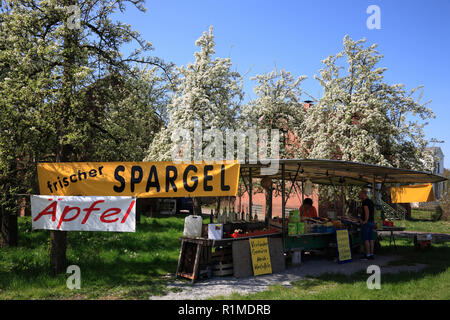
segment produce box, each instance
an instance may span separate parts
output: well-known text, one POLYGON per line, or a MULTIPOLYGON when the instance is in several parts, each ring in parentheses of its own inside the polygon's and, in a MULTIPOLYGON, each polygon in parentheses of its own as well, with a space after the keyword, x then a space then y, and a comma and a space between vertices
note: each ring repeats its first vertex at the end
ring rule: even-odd
POLYGON ((298 222, 297 225, 297 234, 303 234, 307 233, 306 230, 306 224, 302 222, 298 222))
POLYGON ((293 210, 289 212, 289 220, 290 222, 294 222, 295 223, 300 222, 300 214, 299 210, 293 210))
POLYGON ((208 239, 221 240, 223 236, 223 224, 208 224, 208 239))
POLYGON ((288 235, 291 236, 299 234, 297 232, 297 223, 289 222, 288 227, 288 235))

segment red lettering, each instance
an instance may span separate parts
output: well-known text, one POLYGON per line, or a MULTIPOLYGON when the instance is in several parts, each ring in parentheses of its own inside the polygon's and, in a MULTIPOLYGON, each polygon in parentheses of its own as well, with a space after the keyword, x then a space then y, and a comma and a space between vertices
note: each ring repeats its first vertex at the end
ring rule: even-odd
POLYGON ((130 205, 128 209, 121 222, 123 224, 126 220, 133 207, 135 203, 135 200, 133 200, 130 205))
POLYGON ((99 208, 95 208, 95 206, 96 204, 106 202, 103 200, 98 200, 94 202, 93 202, 89 208, 86 208, 82 210, 87 212, 82 222, 82 224, 85 224, 87 221, 92 211, 96 211, 100 210, 99 208))
POLYGON ((34 218, 33 221, 37 221, 38 220, 44 215, 52 215, 52 221, 56 221, 56 215, 57 205, 57 201, 54 201, 49 205, 34 218))
POLYGON ((122 211, 121 210, 120 208, 110 208, 103 212, 103 213, 100 218, 101 221, 105 223, 111 223, 115 222, 120 219, 118 218, 111 220, 104 219, 118 214, 122 211), (113 213, 107 214, 105 213, 112 211, 113 211, 113 213))
POLYGON ((80 209, 79 207, 74 207, 66 206, 63 211, 60 218, 57 228, 60 229, 62 222, 66 222, 75 220, 79 215, 81 210, 80 209), (66 219, 65 218, 68 213, 73 210, 76 210, 77 212, 73 217, 66 219))

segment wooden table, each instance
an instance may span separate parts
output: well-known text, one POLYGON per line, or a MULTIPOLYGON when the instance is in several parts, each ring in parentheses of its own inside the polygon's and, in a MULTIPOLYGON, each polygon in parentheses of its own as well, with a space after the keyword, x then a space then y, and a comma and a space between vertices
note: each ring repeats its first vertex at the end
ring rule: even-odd
POLYGON ((181 277, 190 279, 193 284, 198 279, 199 273, 199 266, 203 263, 208 265, 211 261, 211 247, 228 246, 232 246, 232 242, 246 240, 253 238, 281 236, 281 233, 273 233, 271 234, 265 234, 246 237, 232 238, 225 238, 220 240, 216 240, 204 238, 194 238, 180 237, 181 245, 176 273, 176 277, 181 277), (183 267, 187 258, 187 251, 188 247, 193 245, 195 246, 195 259, 194 257, 192 272, 186 272, 183 267))
POLYGON ((395 242, 395 237, 393 232, 396 231, 403 231, 406 229, 403 227, 390 227, 384 226, 376 230, 379 231, 390 231, 389 244, 390 246, 393 241, 394 247, 397 251, 397 248, 395 242))

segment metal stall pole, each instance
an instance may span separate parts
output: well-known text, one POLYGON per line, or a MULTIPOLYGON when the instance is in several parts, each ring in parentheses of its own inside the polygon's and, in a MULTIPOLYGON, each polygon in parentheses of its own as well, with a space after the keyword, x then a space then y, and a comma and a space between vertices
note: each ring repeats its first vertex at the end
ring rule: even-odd
POLYGON ((283 248, 283 252, 285 252, 285 208, 285 165, 283 162, 281 166, 282 172, 282 181, 281 187, 282 199, 282 232, 283 248))
POLYGON ((345 184, 343 184, 341 189, 342 195, 342 216, 346 216, 346 200, 345 202, 346 198, 345 196, 346 192, 346 189, 345 184))
POLYGON ((249 167, 249 216, 253 215, 252 214, 252 182, 252 169, 253 168, 249 167))
POLYGON ((372 200, 374 203, 375 209, 376 211, 376 178, 374 174, 373 179, 373 185, 372 183, 373 191, 372 200))
POLYGON ((301 190, 302 196, 301 211, 300 213, 301 217, 304 217, 304 180, 302 180, 301 183, 301 190))

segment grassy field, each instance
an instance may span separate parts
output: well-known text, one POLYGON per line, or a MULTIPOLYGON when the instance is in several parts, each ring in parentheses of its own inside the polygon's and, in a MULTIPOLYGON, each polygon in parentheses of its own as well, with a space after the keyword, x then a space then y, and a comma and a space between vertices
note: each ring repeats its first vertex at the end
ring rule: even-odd
POLYGON ((383 246, 380 254, 389 254, 402 255, 402 259, 390 264, 395 265, 407 265, 424 264, 428 266, 419 272, 401 272, 397 274, 384 274, 381 268, 381 290, 368 290, 366 282, 369 275, 364 271, 355 273, 350 276, 332 274, 328 274, 295 282, 291 288, 287 288, 280 285, 271 286, 269 290, 245 296, 237 294, 226 297, 215 297, 215 299, 256 300, 274 299, 289 300, 342 300, 378 300, 412 300, 417 299, 422 300, 433 299, 450 300, 450 246, 441 244, 435 245, 429 250, 423 251, 416 251, 413 247, 412 240, 402 239, 397 241, 398 250, 394 251, 385 240, 381 242, 383 246))
POLYGON ((403 222, 404 226, 409 231, 431 232, 436 233, 445 233, 450 234, 450 221, 432 221, 432 212, 428 211, 412 210, 411 219, 403 222))
MULTIPOLYGON (((78 265, 81 270, 81 290, 70 290, 65 286, 69 274, 63 274, 53 277, 49 271, 49 231, 31 231, 31 217, 19 217, 19 248, 0 248, 0 299, 147 299, 151 295, 159 295, 167 292, 165 283, 174 279, 179 252, 179 238, 182 234, 185 215, 167 217, 143 218, 135 233, 83 232, 68 232, 68 242, 67 257, 70 264, 78 265)), ((367 275, 358 274, 348 277, 329 275, 296 283, 292 289, 276 286, 265 292, 245 297, 232 295, 232 299, 428 299, 450 299, 450 248, 448 244, 434 245, 430 251, 416 252, 412 246, 412 240, 405 239, 396 241, 400 248, 397 254, 403 255, 403 264, 424 263, 429 265, 422 273, 407 273, 395 275, 385 275, 382 279, 382 290, 367 290, 365 283, 367 275)), ((448 222, 432 222, 413 214, 413 218, 418 220, 408 221, 408 230, 443 232, 449 233, 448 222)), ((388 246, 382 248, 384 254, 392 254, 392 248, 388 246)))
MULTIPOLYGON (((295 282, 292 288, 286 288, 279 285, 273 286, 267 291, 245 296, 237 294, 227 297, 215 297, 215 299, 232 299, 243 300, 248 299, 252 300, 265 299, 297 300, 344 299, 386 299, 390 300, 401 299, 437 299, 450 300, 450 245, 446 244, 434 244, 430 250, 420 251, 415 250, 412 239, 400 239, 396 241, 398 247, 396 251, 389 245, 388 240, 383 240, 380 254, 392 254, 399 255, 404 258, 393 263, 393 265, 407 265, 424 264, 428 266, 420 272, 402 272, 398 274, 391 274, 381 275, 381 290, 369 290, 366 283, 368 276, 364 271, 356 273, 350 276, 330 274, 295 282)), ((396 220, 395 225, 402 223, 408 231, 444 233, 450 234, 450 221, 433 221, 431 211, 412 210, 411 220, 400 222, 396 220)))
POLYGON ((31 231, 31 217, 19 217, 19 225, 20 231, 18 248, 0 248, 0 299, 50 299, 54 298, 117 299, 147 299, 152 294, 162 294, 164 287, 164 283, 173 277, 175 272, 179 253, 179 243, 178 239, 182 234, 184 222, 184 217, 176 217, 153 218, 142 217, 142 222, 134 233, 86 232, 68 232, 68 242, 67 257, 70 264, 79 265, 81 272, 81 289, 72 291, 65 287, 68 275, 64 274, 54 277, 49 273, 49 231, 31 231))

